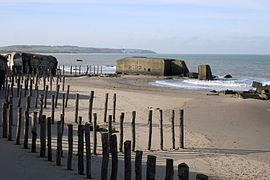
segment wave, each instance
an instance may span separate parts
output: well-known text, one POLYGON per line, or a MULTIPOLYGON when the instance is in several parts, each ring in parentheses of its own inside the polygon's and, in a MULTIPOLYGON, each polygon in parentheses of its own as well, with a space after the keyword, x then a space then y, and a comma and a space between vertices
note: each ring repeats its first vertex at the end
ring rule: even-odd
POLYGON ((183 79, 163 80, 159 80, 152 82, 149 83, 150 85, 155 86, 173 88, 193 89, 197 90, 201 89, 208 90, 215 90, 219 91, 224 90, 235 90, 246 91, 252 89, 253 89, 252 84, 253 81, 263 82, 263 85, 270 84, 269 77, 268 79, 262 78, 241 78, 237 79, 235 78, 231 79, 219 78, 214 79, 216 80, 208 81, 204 80, 192 79, 185 78, 183 79))

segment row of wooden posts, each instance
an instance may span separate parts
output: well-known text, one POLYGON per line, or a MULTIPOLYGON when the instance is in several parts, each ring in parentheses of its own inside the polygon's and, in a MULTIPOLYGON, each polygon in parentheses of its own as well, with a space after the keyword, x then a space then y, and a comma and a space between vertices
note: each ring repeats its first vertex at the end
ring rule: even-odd
MULTIPOLYGON (((93 123, 92 120, 92 111, 94 96, 94 91, 91 91, 89 102, 88 123, 82 126, 82 117, 78 117, 79 98, 79 94, 76 94, 75 115, 75 122, 78 123, 78 174, 84 174, 84 140, 83 136, 85 135, 86 151, 86 170, 87 178, 91 178, 91 158, 90 135, 90 127, 92 126, 94 136, 93 149, 92 153, 96 155, 97 143, 97 114, 93 112, 93 123)), ((31 151, 36 153, 37 128, 37 124, 40 124, 40 156, 45 158, 46 150, 46 128, 47 130, 48 161, 52 161, 51 130, 51 125, 54 124, 54 110, 57 106, 57 102, 59 90, 58 77, 56 84, 56 94, 52 96, 52 112, 50 117, 43 116, 43 108, 46 108, 48 85, 46 85, 46 78, 43 77, 43 82, 45 93, 45 100, 43 103, 44 95, 40 96, 39 118, 38 116, 38 112, 33 112, 31 132, 32 132, 32 146, 31 151)), ((107 132, 102 134, 102 157, 101 179, 107 179, 108 171, 109 153, 111 153, 112 161, 111 179, 117 179, 117 163, 118 159, 117 154, 117 139, 112 130, 112 124, 116 119, 115 115, 116 103, 116 94, 113 95, 113 115, 108 115, 107 132)), ((136 179, 142 179, 141 168, 143 151, 135 151, 136 138, 135 127, 136 111, 132 111, 132 117, 131 127, 132 131, 132 140, 123 143, 123 131, 124 113, 121 113, 120 118, 120 126, 119 151, 122 152, 124 146, 125 162, 125 179, 131 179, 131 151, 136 152, 135 167, 136 179)), ((7 138, 12 141, 13 110, 13 92, 12 77, 11 79, 11 97, 9 90, 9 85, 5 86, 7 87, 5 93, 6 96, 5 101, 2 105, 2 116, 3 138, 7 138)), ((64 121, 65 107, 67 107, 70 87, 68 85, 67 92, 67 96, 63 95, 61 120, 57 122, 57 138, 56 161, 56 165, 61 165, 61 157, 63 156, 62 145, 62 139, 65 123, 64 121)), ((28 148, 28 144, 29 116, 31 104, 31 88, 34 78, 30 78, 30 87, 28 95, 26 95, 29 80, 29 76, 25 78, 25 85, 26 107, 24 113, 24 148, 28 148)), ((16 144, 20 144, 20 136, 22 121, 22 111, 21 104, 22 92, 23 90, 20 84, 20 76, 16 87, 20 89, 16 96, 19 96, 18 105, 18 117, 16 139, 16 144)), ((68 123, 68 154, 67 169, 71 169, 73 150, 73 125, 68 123)), ((155 171, 156 157, 152 155, 148 155, 147 160, 147 179, 155 179, 155 171)), ((183 163, 178 165, 178 173, 179 179, 188 179, 188 166, 183 163)), ((184 110, 180 110, 180 148, 184 148, 184 126, 183 124, 184 110)), ((152 110, 149 110, 148 121, 149 131, 148 146, 147 150, 151 150, 152 132, 152 110)), ((173 179, 173 159, 168 159, 166 166, 166 175, 165 179, 173 179)), ((160 109, 160 149, 163 150, 163 111, 160 109)), ((175 149, 174 116, 175 112, 173 109, 171 118, 172 128, 172 148, 175 149)), ((104 118, 104 122, 107 122, 108 97, 109 95, 107 92, 105 101, 104 118)), ((35 77, 37 78, 35 82, 36 94, 35 108, 37 108, 38 88, 39 77, 35 77)), ((204 175, 200 174, 196 176, 198 180, 209 179, 204 175)), ((65 81, 63 76, 62 81, 63 83, 65 81)), ((49 77, 51 82, 53 77, 49 77)), ((52 90, 52 85, 50 87, 52 90)))
MULTIPOLYGON (((103 66, 97 65, 86 65, 86 70, 83 74, 81 70, 82 68, 82 66, 80 65, 78 66, 70 66, 69 69, 69 73, 72 75, 72 74, 76 75, 87 74, 103 74, 103 66)), ((65 70, 65 65, 60 66, 59 64, 58 69, 58 74, 61 75, 65 75, 66 71, 67 73, 68 71, 65 70)))

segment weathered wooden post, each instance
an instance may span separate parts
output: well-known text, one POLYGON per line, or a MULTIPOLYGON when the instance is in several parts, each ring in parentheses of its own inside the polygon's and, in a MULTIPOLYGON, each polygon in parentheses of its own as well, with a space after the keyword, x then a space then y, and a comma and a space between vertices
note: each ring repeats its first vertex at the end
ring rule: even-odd
POLYGON ((28 95, 26 97, 26 109, 29 111, 31 107, 31 97, 32 96, 28 95))
POLYGON ((24 112, 24 149, 28 149, 28 139, 29 125, 29 113, 26 109, 24 112))
POLYGON ((55 108, 57 108, 57 105, 59 93, 60 85, 57 85, 57 88, 55 98, 55 108))
POLYGON ((47 138, 48 144, 47 142, 48 150, 48 161, 52 161, 52 151, 51 136, 51 117, 48 117, 47 120, 47 138))
POLYGON ((61 161, 62 147, 62 128, 61 121, 57 121, 57 144, 56 159, 56 165, 59 166, 61 165, 61 161))
POLYGON ((106 117, 107 119, 107 115, 108 103, 108 98, 109 94, 107 92, 105 98, 105 102, 104 115, 104 122, 108 121, 107 120, 106 117))
POLYGON ((125 168, 124 179, 127 180, 131 180, 131 141, 125 141, 124 144, 124 158, 125 168))
POLYGON ((22 92, 22 85, 20 85, 19 94, 18 104, 17 107, 20 107, 21 106, 22 92))
POLYGON ((93 143, 93 154, 96 155, 97 153, 96 154, 97 144, 97 113, 94 113, 93 115, 94 119, 93 126, 93 131, 94 137, 93 140, 94 138, 93 143))
POLYGON ((79 175, 83 175, 84 173, 84 135, 83 137, 84 131, 84 125, 79 124, 78 127, 78 173, 79 175))
POLYGON ((79 67, 79 76, 81 73, 81 64, 79 67))
POLYGON ((138 180, 142 180, 142 157, 143 153, 142 151, 138 151, 137 149, 135 159, 135 179, 138 180))
POLYGON ((46 76, 44 74, 43 79, 43 91, 45 91, 46 85, 46 76))
POLYGON ((189 180, 189 166, 187 164, 183 163, 182 163, 178 165, 178 174, 179 180, 189 180))
POLYGON ((123 127, 124 117, 125 113, 122 112, 120 116, 120 130, 119 134, 120 138, 119 143, 119 151, 122 152, 123 152, 123 127))
POLYGON ((3 138, 7 138, 7 123, 8 125, 7 120, 7 105, 4 101, 2 104, 2 127, 3 129, 2 134, 3 132, 2 136, 3 138))
POLYGON ((46 85, 45 92, 45 97, 44 104, 44 108, 47 108, 47 104, 48 90, 48 85, 46 85))
POLYGON ((85 136, 86 152, 86 178, 89 178, 90 180, 91 176, 91 153, 90 138, 90 125, 91 124, 87 123, 85 125, 85 136))
POLYGON ((156 156, 150 155, 149 155, 147 157, 147 175, 146 180, 155 180, 156 166, 156 156))
POLYGON ((17 80, 17 97, 19 97, 20 83, 20 77, 22 76, 19 76, 17 80))
POLYGON ((12 141, 12 132, 13 118, 13 105, 11 104, 9 104, 8 109, 8 114, 9 112, 8 118, 9 116, 8 121, 8 141, 12 141))
POLYGON ((196 176, 196 180, 208 180, 208 176, 207 176, 203 174, 197 174, 196 176))
POLYGON ((67 87, 67 91, 66 93, 67 95, 66 96, 65 107, 66 109, 68 105, 69 93, 70 89, 70 85, 68 85, 67 87))
POLYGON ((72 169, 72 164, 73 148, 73 125, 71 124, 66 125, 68 126, 68 156, 67 165, 67 169, 70 170, 72 169))
POLYGON ((32 77, 30 80, 30 90, 29 95, 32 96, 33 86, 33 82, 34 84, 32 77))
POLYGON ((33 112, 32 117, 32 124, 31 128, 32 138, 32 145, 31 152, 36 152, 36 147, 37 131, 37 114, 38 114, 37 112, 33 112))
POLYGON ((38 89, 38 85, 36 85, 35 88, 36 93, 35 96, 36 94, 35 99, 35 108, 39 107, 37 106, 38 102, 38 98, 39 94, 38 89))
POLYGON ((51 75, 50 77, 50 91, 52 91, 53 85, 52 80, 53 82, 53 77, 51 75))
POLYGON ((166 171, 165 180, 173 180, 174 173, 173 160, 174 159, 166 159, 166 171))
POLYGON ((109 115, 108 124, 108 142, 110 146, 111 143, 112 129, 112 115, 109 115))
POLYGON ((184 148, 184 111, 182 108, 180 111, 180 148, 184 148))
POLYGON ((17 125, 16 140, 16 145, 20 145, 20 136, 21 132, 22 118, 22 109, 20 106, 18 109, 18 114, 17 125))
POLYGON ((114 93, 113 100, 113 122, 117 121, 116 120, 116 93, 114 93))
POLYGON ((159 110, 160 114, 160 150, 163 150, 163 111, 161 110, 159 110))
POLYGON ((45 157, 46 151, 46 116, 44 115, 42 115, 40 120, 40 157, 45 157))
POLYGON ((25 98, 27 93, 28 87, 28 85, 27 78, 25 78, 24 83, 24 89, 25 87, 24 92, 24 96, 25 98))
POLYGON ((70 74, 72 74, 72 66, 70 66, 70 74))
POLYGON ((171 132, 172 136, 171 134, 172 142, 172 149, 175 149, 175 130, 174 126, 175 112, 176 111, 172 110, 171 121, 171 132))
POLYGON ((62 97, 62 109, 63 121, 65 118, 65 95, 63 92, 62 97))
POLYGON ((136 111, 133 111, 132 114, 132 124, 131 122, 132 126, 132 151, 135 151, 136 139, 135 124, 136 115, 136 111))
POLYGON ((108 133, 103 133, 101 134, 102 142, 102 160, 101 175, 101 180, 107 180, 108 171, 109 155, 108 139, 108 133))
POLYGON ((75 123, 78 123, 78 116, 79 102, 79 95, 77 92, 76 96, 76 100, 75 109, 75 123))
POLYGON ((94 91, 91 91, 91 93, 89 99, 89 109, 88 114, 89 122, 92 122, 92 113, 93 103, 94 95, 94 91))
POLYGON ((111 178, 109 179, 113 180, 117 180, 118 163, 117 145, 117 139, 116 135, 113 135, 111 136, 110 149, 112 157, 111 176, 111 178))
POLYGON ((148 146, 148 150, 151 150, 151 146, 152 136, 152 110, 149 110, 148 123, 149 127, 149 131, 148 146))
POLYGON ((43 114, 43 100, 44 96, 45 95, 41 94, 40 99, 40 104, 39 117, 39 124, 40 122, 41 117, 43 114))
POLYGON ((51 102, 52 100, 51 105, 51 109, 52 107, 51 112, 51 120, 53 125, 54 123, 54 117, 55 107, 54 102, 55 96, 54 93, 51 97, 51 102))
POLYGON ((77 66, 75 66, 75 77, 77 74, 77 66))
POLYGON ((63 76, 62 85, 62 91, 66 90, 65 89, 65 76, 63 76))

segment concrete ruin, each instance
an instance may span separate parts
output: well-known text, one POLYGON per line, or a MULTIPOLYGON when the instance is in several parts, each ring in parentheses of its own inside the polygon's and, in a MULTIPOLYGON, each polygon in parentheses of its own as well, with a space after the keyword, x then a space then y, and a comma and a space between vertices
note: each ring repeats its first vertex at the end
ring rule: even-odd
POLYGON ((209 65, 199 65, 198 68, 198 79, 201 80, 212 80, 214 79, 212 74, 211 69, 209 65))
POLYGON ((8 54, 8 59, 7 57, 8 62, 8 66, 10 70, 16 73, 24 73, 34 74, 38 73, 43 74, 47 74, 52 73, 52 75, 56 75, 57 65, 57 60, 55 57, 48 55, 33 54, 29 53, 14 52, 10 54, 8 54))
POLYGON ((184 61, 182 60, 171 59, 159 58, 136 57, 135 57, 129 57, 117 60, 116 71, 116 73, 121 74, 121 73, 128 74, 142 74, 149 75, 168 76, 179 75, 185 77, 186 77, 189 72, 189 71, 184 61))

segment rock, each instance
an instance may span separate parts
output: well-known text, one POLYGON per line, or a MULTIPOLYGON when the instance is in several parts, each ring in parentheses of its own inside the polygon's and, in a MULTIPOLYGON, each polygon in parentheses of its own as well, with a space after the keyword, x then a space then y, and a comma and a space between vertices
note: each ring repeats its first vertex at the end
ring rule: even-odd
POLYGON ((196 79, 198 78, 198 73, 194 72, 189 72, 188 75, 189 78, 196 79))
POLYGON ((257 99, 261 100, 262 98, 258 95, 260 94, 250 93, 242 92, 244 93, 239 93, 238 96, 239 98, 244 99, 252 98, 253 99, 257 99))
POLYGON ((262 83, 254 81, 253 80, 252 87, 257 88, 262 86, 262 83))
POLYGON ((259 93, 261 93, 263 90, 270 91, 270 85, 264 85, 266 86, 261 86, 257 87, 256 91, 259 93))
POLYGON ((258 95, 262 98, 261 99, 265 100, 269 100, 270 98, 270 94, 268 90, 262 90, 260 95, 258 95))
POLYGON ((223 77, 225 78, 231 78, 233 77, 229 74, 228 74, 223 77))
POLYGON ((208 65, 199 65, 198 68, 198 79, 203 80, 213 80, 213 78, 210 66, 208 65))

